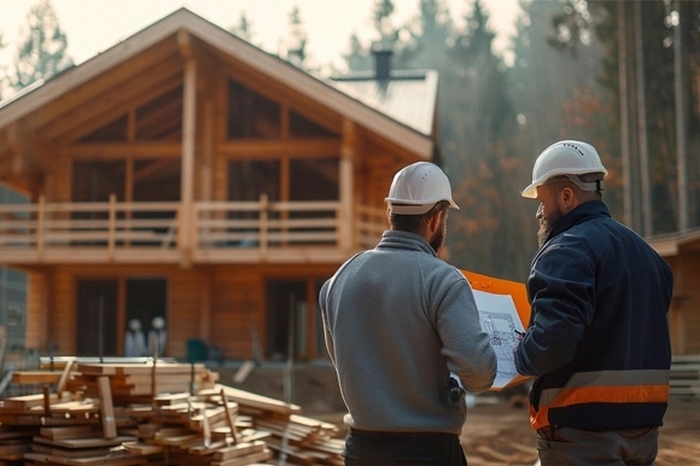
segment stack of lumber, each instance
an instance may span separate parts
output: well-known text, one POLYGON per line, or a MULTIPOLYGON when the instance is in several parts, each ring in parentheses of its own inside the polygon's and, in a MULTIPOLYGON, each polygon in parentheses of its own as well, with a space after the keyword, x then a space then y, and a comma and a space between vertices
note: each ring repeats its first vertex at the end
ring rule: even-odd
POLYGON ((678 354, 672 356, 672 362, 670 372, 670 394, 684 398, 695 399, 700 397, 700 355, 682 355, 678 354))
POLYGON ((79 363, 67 384, 67 389, 71 391, 84 391, 89 395, 94 396, 98 393, 96 380, 100 376, 109 376, 111 385, 112 395, 116 398, 131 398, 140 396, 151 397, 159 393, 167 392, 190 391, 192 387, 206 388, 214 385, 219 375, 207 369, 203 364, 187 364, 161 363, 156 364, 135 364, 99 363, 91 364, 79 363))
POLYGON ((299 406, 216 383, 218 376, 201 365, 167 363, 149 364, 76 364, 67 364, 60 377, 36 374, 24 378, 35 383, 38 379, 46 383, 42 393, 6 398, 0 401, 0 464, 59 465, 139 465, 144 464, 241 466, 257 464, 276 464, 283 459, 286 465, 342 465, 343 441, 334 437, 338 434, 337 426, 301 415, 299 406), (49 390, 49 383, 57 383, 56 391, 49 390))

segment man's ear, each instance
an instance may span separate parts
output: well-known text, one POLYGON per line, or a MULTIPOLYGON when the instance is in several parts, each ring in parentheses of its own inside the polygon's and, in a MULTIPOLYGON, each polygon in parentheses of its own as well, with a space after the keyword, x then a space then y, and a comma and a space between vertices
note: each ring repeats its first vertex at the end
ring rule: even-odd
POLYGON ((578 199, 575 192, 572 188, 567 186, 563 188, 560 192, 558 197, 560 202, 560 206, 564 212, 568 213, 570 211, 578 205, 578 199))
POLYGON ((440 226, 440 222, 443 212, 442 210, 435 210, 431 216, 429 218, 428 224, 428 228, 431 233, 437 231, 437 230, 440 226))

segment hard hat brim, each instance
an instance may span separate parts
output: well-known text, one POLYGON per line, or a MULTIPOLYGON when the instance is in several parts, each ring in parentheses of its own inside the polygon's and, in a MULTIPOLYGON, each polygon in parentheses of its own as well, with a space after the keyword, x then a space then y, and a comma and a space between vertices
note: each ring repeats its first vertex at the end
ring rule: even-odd
POLYGON ((537 191, 538 183, 532 183, 526 187, 522 192, 521 190, 521 196, 525 198, 536 199, 537 195, 537 191))
MULTIPOLYGON (((435 206, 438 201, 424 204, 408 204, 404 202, 397 202, 390 198, 385 198, 385 202, 390 205, 391 213, 401 215, 421 215, 426 213, 435 206)), ((443 199, 448 202, 450 207, 460 211, 459 206, 451 199, 443 199)))

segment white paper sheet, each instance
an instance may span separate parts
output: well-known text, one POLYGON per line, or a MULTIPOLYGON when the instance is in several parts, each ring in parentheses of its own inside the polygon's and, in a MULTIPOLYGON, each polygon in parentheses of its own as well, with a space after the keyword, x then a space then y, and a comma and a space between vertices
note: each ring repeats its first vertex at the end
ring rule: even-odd
POLYGON ((495 294, 474 290, 473 292, 479 313, 481 325, 484 331, 490 336, 491 342, 497 354, 497 375, 492 388, 502 388, 518 376, 514 363, 513 352, 521 338, 517 332, 525 332, 511 295, 495 294))

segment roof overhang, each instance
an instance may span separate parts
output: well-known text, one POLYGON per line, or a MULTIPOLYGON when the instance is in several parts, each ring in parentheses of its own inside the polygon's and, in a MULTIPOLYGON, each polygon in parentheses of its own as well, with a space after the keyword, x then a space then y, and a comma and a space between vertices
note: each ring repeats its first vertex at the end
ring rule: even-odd
POLYGON ((433 138, 405 125, 352 97, 347 95, 295 66, 252 45, 186 9, 182 8, 81 64, 65 71, 46 81, 22 92, 4 102, 0 102, 0 129, 7 126, 71 90, 81 85, 182 30, 257 70, 269 76, 308 98, 319 101, 342 116, 356 122, 361 122, 363 126, 400 147, 427 159, 432 158, 434 142, 433 138))
POLYGON ((665 235, 656 236, 647 240, 652 247, 663 257, 671 257, 676 256, 685 251, 700 252, 700 228, 665 235))

